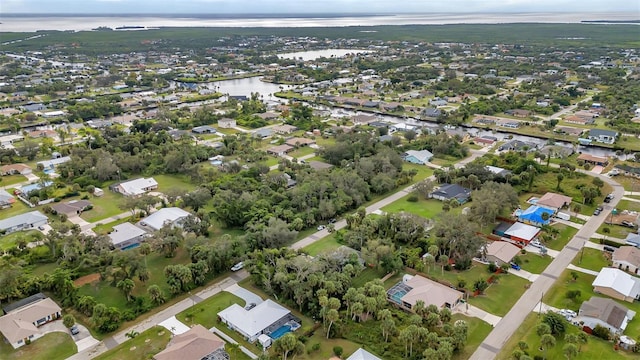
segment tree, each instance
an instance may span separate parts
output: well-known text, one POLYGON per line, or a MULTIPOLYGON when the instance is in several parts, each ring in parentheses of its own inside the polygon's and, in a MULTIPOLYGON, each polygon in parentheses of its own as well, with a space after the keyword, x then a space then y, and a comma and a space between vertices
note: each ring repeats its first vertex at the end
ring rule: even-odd
POLYGON ((572 271, 571 270, 570 275, 573 281, 574 282, 578 279, 579 275, 576 271, 572 271))
POLYGON ((470 218, 483 226, 493 222, 497 216, 501 214, 506 209, 510 211, 516 208, 520 202, 516 191, 511 185, 493 182, 486 182, 480 189, 473 192, 472 195, 473 201, 470 208, 470 218))
POLYGON ((183 196, 184 205, 193 208, 193 210, 197 212, 202 206, 206 205, 208 201, 212 198, 211 192, 207 189, 202 187, 190 192, 183 196))
POLYGON ((537 335, 542 337, 543 335, 547 334, 551 334, 551 329, 548 324, 544 323, 541 323, 537 325, 536 330, 537 335))
POLYGON ((417 134, 414 130, 408 130, 404 132, 404 136, 406 140, 410 143, 416 138, 417 134))
POLYGON ((587 334, 581 331, 581 332, 578 333, 578 351, 581 352, 581 349, 582 345, 587 343, 588 342, 588 338, 587 334))
POLYGON ((556 342, 556 340, 552 335, 548 334, 544 334, 541 338, 541 346, 543 349, 544 355, 544 359, 548 358, 547 357, 547 353, 548 349, 555 346, 556 342))
POLYGON ((576 345, 572 343, 568 343, 563 346, 563 353, 567 359, 571 359, 577 356, 578 352, 578 349, 576 345))
POLYGON ((162 290, 159 286, 154 284, 148 287, 147 292, 151 301, 155 304, 158 305, 164 303, 166 300, 165 296, 162 290))
POLYGON ((273 342, 273 346, 275 351, 282 354, 282 359, 287 360, 289 353, 295 349, 297 344, 297 340, 294 334, 288 333, 273 342))
POLYGON ((562 173, 558 173, 556 176, 557 182, 556 190, 560 191, 560 185, 563 179, 564 179, 564 175, 562 173))
POLYGON ((466 215, 449 213, 443 213, 440 218, 435 224, 431 232, 436 238, 436 245, 438 245, 440 254, 445 254, 450 259, 454 259, 456 263, 469 261, 476 255, 479 248, 486 242, 477 235, 477 225, 469 220, 466 215))
POLYGON ((489 285, 486 280, 482 279, 480 279, 475 282, 474 283, 473 289, 481 294, 487 289, 489 285))
POLYGON ((131 293, 135 286, 135 283, 130 279, 126 279, 119 281, 116 285, 116 287, 122 291, 126 297, 127 301, 131 301, 131 293))
POLYGON ((331 327, 332 327, 333 323, 339 319, 339 314, 337 310, 335 309, 329 309, 326 314, 326 318, 329 323, 328 329, 327 330, 327 334, 326 338, 329 339, 331 327))
POLYGON ((414 189, 423 199, 427 199, 431 193, 432 193, 435 186, 434 182, 430 179, 426 179, 426 180, 421 181, 414 185, 414 189))
POLYGON ((566 329, 566 319, 561 315, 552 311, 548 311, 544 316, 542 320, 545 323, 550 326, 549 327, 552 335, 559 335, 564 333, 566 329))
POLYGON ((63 325, 68 328, 70 328, 74 325, 76 321, 73 315, 71 314, 67 314, 63 316, 63 325))
POLYGON ((440 255, 438 259, 441 264, 441 271, 443 277, 444 275, 444 268, 449 262, 449 258, 447 255, 443 254, 444 255, 440 255))

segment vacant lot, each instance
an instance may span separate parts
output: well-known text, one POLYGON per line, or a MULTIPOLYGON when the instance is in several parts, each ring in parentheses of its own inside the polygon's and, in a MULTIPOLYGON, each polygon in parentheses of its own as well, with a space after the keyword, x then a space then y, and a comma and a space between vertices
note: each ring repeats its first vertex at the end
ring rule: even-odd
POLYGON ((0 358, 4 360, 63 360, 77 352, 77 348, 74 342, 68 334, 60 332, 54 332, 45 335, 29 344, 23 346, 18 349, 13 349, 11 345, 2 340, 0 343, 0 358))
POLYGON ((108 351, 95 358, 97 360, 128 360, 151 359, 153 355, 157 354, 165 348, 171 337, 171 333, 163 327, 159 326, 156 326, 146 331, 108 351))

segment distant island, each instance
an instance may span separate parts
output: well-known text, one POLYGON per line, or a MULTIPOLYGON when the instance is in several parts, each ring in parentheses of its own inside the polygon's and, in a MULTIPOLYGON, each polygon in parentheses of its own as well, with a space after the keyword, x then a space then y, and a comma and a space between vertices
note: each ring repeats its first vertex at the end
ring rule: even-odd
POLYGON ((633 24, 640 23, 640 19, 635 19, 637 20, 582 20, 581 23, 610 23, 629 24, 633 24))
POLYGON ((91 29, 93 31, 112 31, 114 30, 110 27, 104 26, 99 26, 99 27, 91 29))
POLYGON ((141 29, 145 29, 145 26, 119 26, 121 27, 116 27, 115 30, 124 30, 141 29))

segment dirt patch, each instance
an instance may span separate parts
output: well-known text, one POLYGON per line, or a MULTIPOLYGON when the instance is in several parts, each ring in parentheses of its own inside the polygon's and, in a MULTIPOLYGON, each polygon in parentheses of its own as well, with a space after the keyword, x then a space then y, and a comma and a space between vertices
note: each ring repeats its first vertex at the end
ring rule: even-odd
POLYGON ((622 225, 622 221, 627 221, 631 222, 635 224, 638 218, 638 213, 634 211, 632 211, 624 210, 613 216, 610 212, 607 216, 605 223, 610 224, 622 225))
POLYGON ((99 273, 96 273, 88 275, 79 278, 74 281, 74 285, 77 287, 83 286, 83 285, 97 282, 101 280, 101 277, 99 273))

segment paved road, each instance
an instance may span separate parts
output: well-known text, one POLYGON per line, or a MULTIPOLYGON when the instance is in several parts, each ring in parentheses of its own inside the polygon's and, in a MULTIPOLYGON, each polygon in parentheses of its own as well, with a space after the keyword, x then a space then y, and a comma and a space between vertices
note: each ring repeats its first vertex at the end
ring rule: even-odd
MULTIPOLYGON (((602 216, 592 216, 582 227, 539 277, 534 281, 530 287, 520 298, 508 313, 501 320, 470 358, 472 360, 490 360, 495 358, 505 344, 525 319, 534 309, 541 299, 571 262, 580 250, 606 219, 602 216)), ((599 175, 591 173, 592 176, 597 176, 614 187, 615 198, 609 204, 605 204, 605 209, 609 211, 614 208, 623 196, 624 192, 623 187, 615 182, 607 176, 599 175)))
POLYGON ((137 324, 121 331, 114 335, 105 339, 97 345, 80 352, 66 359, 69 360, 86 360, 91 359, 111 349, 128 340, 125 334, 133 330, 140 333, 151 328, 165 320, 170 318, 198 303, 210 297, 219 293, 224 289, 235 284, 249 276, 246 271, 242 270, 231 275, 223 280, 212 285, 189 297, 151 316, 137 324))

